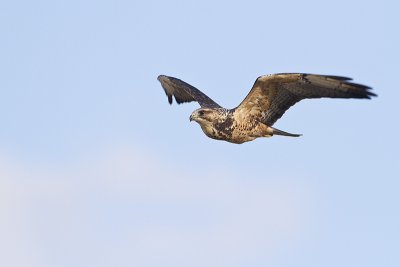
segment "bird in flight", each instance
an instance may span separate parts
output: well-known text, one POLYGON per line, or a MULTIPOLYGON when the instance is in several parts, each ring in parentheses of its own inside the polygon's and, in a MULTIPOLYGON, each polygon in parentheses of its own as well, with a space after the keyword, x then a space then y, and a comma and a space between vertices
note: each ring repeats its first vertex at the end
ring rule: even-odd
POLYGON ((228 109, 222 107, 198 89, 179 79, 163 75, 157 76, 168 98, 169 104, 173 104, 173 96, 178 104, 195 101, 200 104, 200 108, 194 111, 190 116, 190 121, 196 121, 208 137, 218 140, 222 140, 238 144, 254 140, 259 137, 269 137, 276 135, 296 137, 301 135, 284 132, 271 126, 293 105, 303 99, 320 98, 363 98, 368 99, 377 95, 370 91, 370 87, 350 82, 352 79, 347 77, 298 73, 282 73, 260 76, 255 82, 252 88, 246 97, 236 108, 228 109))

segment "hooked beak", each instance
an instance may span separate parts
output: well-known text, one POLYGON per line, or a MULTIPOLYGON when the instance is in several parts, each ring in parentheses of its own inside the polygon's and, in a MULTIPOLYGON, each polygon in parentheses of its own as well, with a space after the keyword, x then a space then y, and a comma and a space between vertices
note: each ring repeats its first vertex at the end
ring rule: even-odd
POLYGON ((192 115, 190 115, 189 120, 191 122, 193 120, 192 115))

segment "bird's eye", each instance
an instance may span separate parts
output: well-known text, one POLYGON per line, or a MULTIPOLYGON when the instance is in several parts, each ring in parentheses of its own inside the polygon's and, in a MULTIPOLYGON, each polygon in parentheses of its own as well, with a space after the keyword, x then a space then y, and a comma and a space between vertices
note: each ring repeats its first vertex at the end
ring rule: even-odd
POLYGON ((199 116, 203 116, 204 115, 204 111, 200 111, 198 112, 199 116))

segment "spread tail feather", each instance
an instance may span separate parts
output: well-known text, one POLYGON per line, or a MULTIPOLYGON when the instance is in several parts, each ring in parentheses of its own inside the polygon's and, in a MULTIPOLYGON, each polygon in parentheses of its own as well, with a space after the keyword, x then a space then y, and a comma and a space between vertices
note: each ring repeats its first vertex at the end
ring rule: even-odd
POLYGON ((271 127, 273 130, 273 135, 279 135, 283 136, 298 137, 302 135, 300 134, 293 134, 285 132, 275 128, 271 127))

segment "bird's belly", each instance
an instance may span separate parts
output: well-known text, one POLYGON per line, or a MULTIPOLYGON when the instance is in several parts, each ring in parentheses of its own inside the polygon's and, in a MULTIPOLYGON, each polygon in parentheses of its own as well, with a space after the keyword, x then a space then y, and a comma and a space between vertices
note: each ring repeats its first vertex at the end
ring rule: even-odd
POLYGON ((222 140, 227 141, 233 143, 240 144, 246 142, 251 141, 259 137, 271 137, 273 133, 272 128, 260 123, 254 124, 239 124, 233 125, 229 128, 216 128, 211 125, 202 125, 201 127, 204 133, 210 138, 218 140, 222 140))
POLYGON ((260 123, 256 124, 255 124, 238 125, 232 133, 232 138, 235 143, 241 143, 251 141, 259 137, 270 137, 274 134, 272 128, 260 123))

